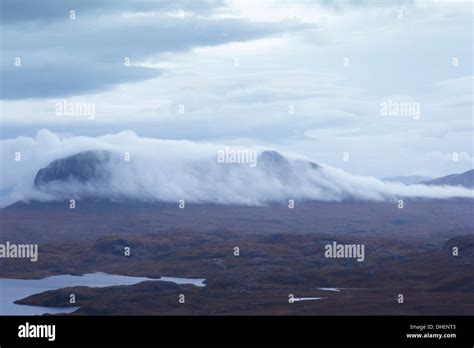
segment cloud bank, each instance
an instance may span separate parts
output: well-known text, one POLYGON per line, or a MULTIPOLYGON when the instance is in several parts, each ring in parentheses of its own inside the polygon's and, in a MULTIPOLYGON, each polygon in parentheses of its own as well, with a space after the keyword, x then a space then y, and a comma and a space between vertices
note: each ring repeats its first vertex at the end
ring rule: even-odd
POLYGON ((473 167, 472 134, 473 129, 472 4, 468 1, 391 0, 381 1, 323 0, 301 1, 279 0, 177 0, 141 1, 119 0, 1 0, 0 29, 2 33, 0 56, 0 98, 2 139, 34 135, 41 128, 78 135, 97 136, 128 129, 147 137, 228 143, 233 141, 261 144, 283 151, 301 153, 355 174, 382 177, 406 175, 440 176, 463 172, 473 167), (95 104, 95 118, 58 115, 55 105, 65 99, 72 103, 95 104), (386 101, 415 103, 418 111, 416 116, 402 112, 381 112, 386 101), (342 161, 344 152, 350 152, 350 161, 342 161), (75 19, 70 18, 70 10, 75 10, 75 19))
POLYGON ((398 183, 387 183, 373 177, 356 176, 325 164, 318 165, 296 154, 285 153, 283 157, 262 147, 240 150, 255 151, 259 154, 256 166, 245 163, 218 162, 218 152, 225 148, 225 144, 201 143, 183 140, 169 140, 142 138, 130 131, 98 137, 64 136, 42 129, 33 137, 20 137, 0 141, 2 169, 0 180, 1 207, 6 206, 16 201, 80 199, 91 196, 116 200, 130 199, 134 200, 176 202, 182 199, 190 203, 204 203, 254 205, 262 205, 274 202, 286 203, 289 199, 302 200, 338 201, 347 199, 364 200, 393 200, 412 197, 444 199, 458 197, 474 198, 474 191, 460 187, 413 185, 408 186, 398 183), (116 154, 113 159, 103 164, 108 175, 106 180, 83 182, 74 181, 49 183, 47 187, 40 190, 34 188, 33 182, 38 170, 45 167, 54 160, 89 150, 105 150, 116 154), (124 160, 129 155, 130 161, 124 160))

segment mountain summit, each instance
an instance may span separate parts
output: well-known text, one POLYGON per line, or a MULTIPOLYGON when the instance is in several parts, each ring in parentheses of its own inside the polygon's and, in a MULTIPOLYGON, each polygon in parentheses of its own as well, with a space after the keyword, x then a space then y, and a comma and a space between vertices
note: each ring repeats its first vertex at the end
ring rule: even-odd
POLYGON ((474 189, 474 168, 463 173, 450 175, 423 182, 421 184, 430 185, 437 185, 441 186, 443 185, 456 186, 460 186, 472 189, 474 189))
POLYGON ((52 161, 48 166, 39 170, 34 180, 34 188, 40 188, 52 182, 60 182, 75 181, 81 183, 85 183, 97 181, 107 178, 109 173, 106 168, 106 164, 111 160, 114 154, 108 151, 85 151, 63 158, 52 161))
POLYGON ((351 199, 364 200, 392 200, 396 197, 422 197, 431 198, 472 197, 472 190, 465 189, 473 187, 473 171, 425 182, 433 187, 420 187, 420 185, 396 185, 383 182, 375 178, 356 176, 339 169, 286 155, 270 150, 260 152, 255 166, 220 163, 217 159, 217 153, 211 150, 206 153, 197 152, 195 157, 186 150, 183 154, 172 148, 162 148, 154 153, 135 151, 132 161, 126 161, 119 153, 101 150, 80 152, 63 158, 57 159, 38 171, 34 180, 34 189, 46 195, 48 199, 64 200, 71 197, 81 199, 112 199, 117 201, 162 202, 175 202, 183 199, 187 202, 223 204, 263 205, 273 202, 284 202, 291 198, 303 201, 338 201, 351 199))

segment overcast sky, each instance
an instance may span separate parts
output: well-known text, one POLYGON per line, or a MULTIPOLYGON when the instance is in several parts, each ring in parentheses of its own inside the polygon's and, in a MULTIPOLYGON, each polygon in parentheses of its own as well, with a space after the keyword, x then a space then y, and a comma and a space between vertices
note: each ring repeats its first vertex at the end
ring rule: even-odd
POLYGON ((1 0, 1 138, 35 137, 38 130, 46 128, 62 136, 97 136, 131 129, 142 137, 188 140, 226 144, 267 146, 283 151, 294 152, 354 173, 381 177, 414 174, 437 176, 464 171, 473 168, 473 89, 472 54, 473 6, 471 1, 322 1, 221 0, 204 1, 106 0, 82 1, 58 0, 1 0), (95 106, 94 117, 58 115, 57 105, 63 102, 95 106), (413 106, 412 112, 383 114, 382 107, 387 106, 413 106), (343 160, 344 152, 348 152, 348 161, 343 160), (453 160, 453 153, 459 153, 457 161, 453 160))

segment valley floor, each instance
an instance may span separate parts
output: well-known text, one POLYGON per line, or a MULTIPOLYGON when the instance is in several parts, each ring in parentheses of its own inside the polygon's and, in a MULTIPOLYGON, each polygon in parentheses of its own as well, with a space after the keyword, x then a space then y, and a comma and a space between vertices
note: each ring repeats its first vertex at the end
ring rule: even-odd
POLYGON ((461 201, 454 207, 443 202, 439 205, 414 201, 409 211, 401 212, 389 205, 334 203, 330 206, 317 203, 305 205, 300 211, 291 213, 270 207, 252 208, 239 207, 232 216, 230 207, 195 207, 183 213, 170 207, 153 207, 125 210, 120 213, 84 211, 73 214, 66 210, 17 207, 1 210, 2 241, 39 243, 39 260, 1 259, 0 278, 38 278, 61 274, 83 274, 96 272, 153 278, 168 276, 187 278, 206 278, 206 286, 180 285, 168 282, 145 281, 138 284, 99 288, 79 287, 61 289, 35 294, 18 303, 51 307, 80 306, 73 314, 138 315, 142 314, 163 315, 468 315, 474 314, 474 232, 470 202, 461 201), (334 242, 345 244, 364 244, 366 257, 362 263, 353 258, 325 258, 325 246, 334 242), (291 303, 290 294, 295 298, 322 298, 291 303), (76 304, 69 304, 70 293, 76 296, 76 304), (196 229, 188 226, 194 218, 196 229), (458 256, 453 255, 453 247, 458 248, 458 256))

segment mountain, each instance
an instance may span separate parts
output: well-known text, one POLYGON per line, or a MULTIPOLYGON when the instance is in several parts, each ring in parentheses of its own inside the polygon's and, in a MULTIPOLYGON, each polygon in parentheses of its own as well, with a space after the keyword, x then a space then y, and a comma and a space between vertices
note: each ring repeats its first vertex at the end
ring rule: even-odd
POLYGON ((261 162, 274 164, 279 165, 287 164, 288 162, 286 158, 278 152, 277 151, 267 150, 268 151, 263 151, 261 155, 259 157, 259 161, 261 162))
POLYGON ((472 189, 474 189, 474 169, 473 169, 460 174, 454 174, 434 179, 422 182, 420 183, 427 185, 439 185, 460 186, 472 189))
MULTIPOLYGON (((83 184, 96 183, 100 183, 105 185, 112 174, 109 165, 119 163, 120 159, 118 154, 107 151, 86 151, 77 153, 73 155, 52 161, 49 165, 43 168, 38 171, 34 180, 34 187, 38 189, 47 189, 45 185, 55 182, 59 182, 68 183, 72 181, 83 184)), ((258 157, 258 167, 270 175, 287 181, 293 170, 292 164, 289 160, 277 151, 268 150, 262 152, 258 157)), ((321 167, 313 162, 297 160, 295 162, 308 166, 313 169, 317 169, 321 167)))
POLYGON ((382 181, 389 182, 397 182, 402 183, 407 185, 416 184, 433 179, 431 178, 426 176, 414 175, 410 175, 408 176, 398 176, 394 177, 382 178, 382 181))
MULTIPOLYGON (((262 166, 266 166, 268 168, 272 168, 275 170, 283 170, 284 168, 289 169, 291 164, 289 160, 277 151, 271 150, 266 150, 261 153, 258 157, 258 164, 262 166)), ((298 160, 295 162, 304 163, 304 165, 309 165, 313 169, 319 169, 320 167, 316 162, 302 160, 298 160)))
MULTIPOLYGON (((34 182, 34 188, 57 200, 71 199, 110 199, 117 201, 175 202, 184 198, 187 203, 195 202, 206 203, 259 205, 275 202, 286 202, 289 198, 301 201, 377 200, 391 199, 395 195, 409 197, 470 197, 472 193, 450 187, 431 189, 425 187, 421 189, 415 185, 399 188, 383 184, 374 178, 355 176, 342 170, 325 165, 321 166, 313 162, 284 155, 276 151, 262 151, 251 163, 221 163, 216 160, 216 153, 211 152, 201 159, 186 158, 184 162, 180 160, 161 159, 145 154, 134 156, 133 161, 125 161, 119 153, 107 151, 86 151, 55 160, 37 172, 34 182)), ((435 185, 456 185, 456 183, 438 183, 434 180, 429 183, 435 185)), ((469 182, 472 188, 472 171, 470 179, 462 179, 460 183, 469 182)), ((468 174, 463 174, 458 180, 468 174)))
POLYGON ((107 151, 85 151, 63 158, 52 161, 48 166, 39 170, 34 179, 34 188, 41 188, 52 182, 65 182, 70 180, 84 183, 101 180, 107 178, 108 174, 106 168, 106 164, 116 155, 107 151))

